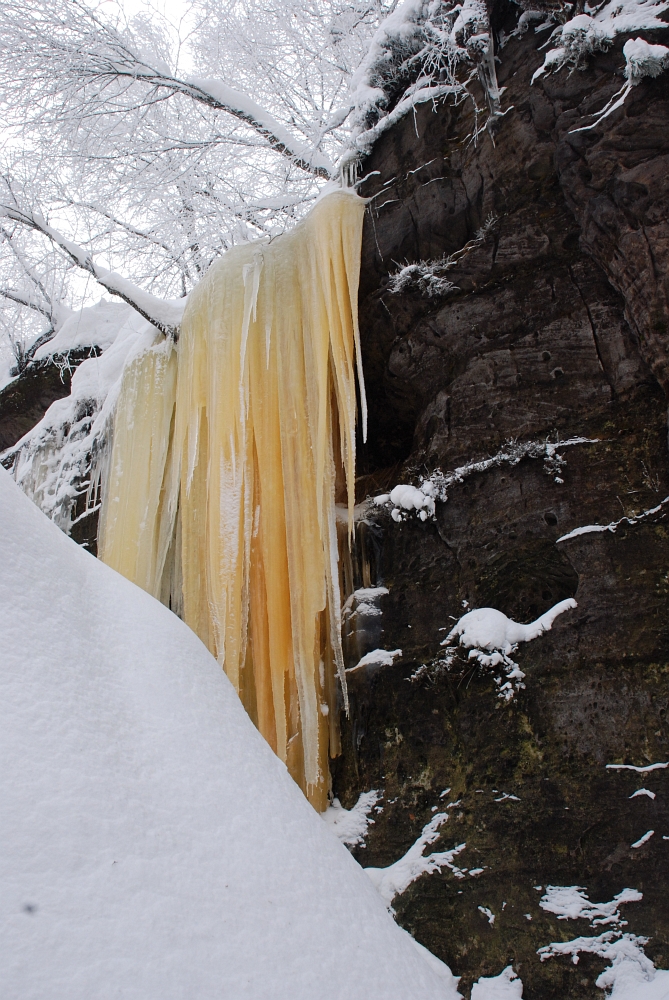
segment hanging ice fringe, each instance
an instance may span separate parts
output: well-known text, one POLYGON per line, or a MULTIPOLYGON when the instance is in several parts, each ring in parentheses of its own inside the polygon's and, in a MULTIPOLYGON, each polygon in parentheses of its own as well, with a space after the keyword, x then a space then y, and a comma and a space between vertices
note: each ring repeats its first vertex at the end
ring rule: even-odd
POLYGON ((339 191, 325 196, 293 231, 274 240, 235 248, 217 262, 189 298, 177 347, 163 340, 132 362, 125 373, 114 422, 112 453, 101 515, 99 554, 104 561, 178 611, 218 658, 256 725, 318 809, 326 807, 329 752, 337 753, 336 672, 346 699, 340 636, 340 602, 334 489, 345 491, 352 528, 355 465, 356 369, 364 424, 366 418, 357 321, 357 299, 364 202, 351 192, 339 191))

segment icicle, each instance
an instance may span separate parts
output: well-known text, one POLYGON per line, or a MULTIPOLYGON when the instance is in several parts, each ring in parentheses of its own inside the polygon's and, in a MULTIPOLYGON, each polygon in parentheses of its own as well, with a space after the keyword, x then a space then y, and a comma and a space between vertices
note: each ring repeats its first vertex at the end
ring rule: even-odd
POLYGON ((100 520, 98 553, 100 558, 159 599, 165 561, 174 530, 179 482, 170 434, 173 421, 177 370, 176 353, 171 343, 161 338, 157 344, 131 361, 125 371, 115 413, 111 459, 106 477, 100 520))
POLYGON ((292 231, 270 242, 235 248, 214 264, 189 299, 176 352, 154 348, 128 366, 116 415, 110 472, 103 502, 101 558, 178 610, 220 661, 256 724, 318 809, 326 806, 329 755, 338 752, 336 672, 346 695, 341 646, 339 576, 334 502, 338 460, 344 473, 350 527, 354 516, 356 373, 364 423, 366 411, 357 322, 357 297, 364 202, 351 191, 339 190, 321 198, 308 217, 292 231))

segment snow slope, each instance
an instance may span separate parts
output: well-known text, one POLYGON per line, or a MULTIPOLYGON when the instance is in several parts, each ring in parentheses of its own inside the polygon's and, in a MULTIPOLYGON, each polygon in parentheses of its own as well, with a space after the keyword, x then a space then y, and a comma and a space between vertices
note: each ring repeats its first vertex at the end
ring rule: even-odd
POLYGON ((368 877, 313 810, 250 722, 226 677, 194 634, 164 607, 76 546, 25 497, 8 475, 0 469, 0 751, 3 761, 0 784, 0 961, 3 997, 25 1000, 181 1000, 185 997, 239 1000, 305 1000, 325 996, 330 1000, 456 1000, 455 981, 430 962, 407 934, 395 925, 368 877))

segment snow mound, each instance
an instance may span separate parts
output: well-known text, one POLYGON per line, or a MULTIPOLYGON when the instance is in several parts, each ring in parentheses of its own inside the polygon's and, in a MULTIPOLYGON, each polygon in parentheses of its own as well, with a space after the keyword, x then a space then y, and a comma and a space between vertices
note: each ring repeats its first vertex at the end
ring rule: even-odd
MULTIPOLYGON (((550 629, 556 617, 565 611, 577 607, 576 601, 570 598, 560 602, 533 622, 528 624, 517 623, 496 609, 488 608, 476 609, 462 616, 440 645, 445 646, 459 646, 469 650, 468 660, 476 660, 482 669, 495 671, 500 667, 499 674, 494 679, 498 689, 498 697, 508 702, 514 697, 515 693, 525 688, 524 679, 526 675, 510 655, 516 652, 519 643, 532 641, 550 629)), ((456 658, 453 650, 449 650, 440 664, 448 671, 456 658)), ((421 668, 412 675, 412 681, 421 677, 421 668)))
POLYGON ((472 987, 471 1000, 521 1000, 523 993, 523 985, 521 980, 513 970, 511 966, 507 966, 497 977, 481 977, 472 987))
POLYGON ((83 308, 67 318, 53 339, 42 345, 35 353, 35 359, 38 360, 82 348, 95 346, 103 350, 111 346, 128 318, 134 311, 132 307, 123 302, 110 302, 103 299, 92 306, 83 308))
POLYGON ((407 484, 397 484, 390 493, 382 494, 374 498, 373 502, 376 506, 385 507, 389 510, 394 520, 398 522, 405 519, 403 512, 417 512, 419 518, 424 521, 429 517, 433 519, 435 514, 434 485, 427 479, 419 489, 407 484))
POLYGON ((167 609, 86 553, 56 528, 0 469, 0 628, 2 633, 0 747, 3 759, 0 813, 0 910, 3 995, 30 1000, 181 1000, 185 996, 247 1000, 310 1000, 325 993, 334 1000, 433 1000, 458 997, 453 976, 422 956, 412 939, 395 925, 371 881, 310 806, 249 720, 225 675, 194 634, 167 609))
POLYGON ((350 810, 345 809, 337 798, 333 799, 331 805, 321 814, 324 821, 341 842, 349 847, 364 846, 368 829, 374 822, 370 815, 375 806, 378 813, 382 807, 378 807, 377 803, 382 796, 380 791, 374 789, 367 792, 361 793, 357 802, 350 810))
POLYGON ((556 617, 565 611, 577 607, 576 601, 570 598, 560 602, 531 624, 521 624, 515 622, 496 609, 484 608, 471 611, 463 616, 449 633, 443 645, 450 643, 459 636, 459 644, 467 648, 474 647, 491 652, 497 650, 507 655, 513 651, 513 646, 521 642, 531 641, 550 629, 556 617))

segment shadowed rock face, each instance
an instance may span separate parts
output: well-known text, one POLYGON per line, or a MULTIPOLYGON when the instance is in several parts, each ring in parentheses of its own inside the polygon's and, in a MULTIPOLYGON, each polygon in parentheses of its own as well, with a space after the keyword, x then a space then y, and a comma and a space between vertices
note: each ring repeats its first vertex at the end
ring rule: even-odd
MULTIPOLYGON (((357 858, 365 865, 386 866, 405 853, 438 807, 456 800, 436 850, 468 843, 457 863, 484 872, 458 880, 449 872, 424 876, 393 902, 401 923, 460 975, 462 993, 479 975, 496 975, 510 962, 522 977, 527 1000, 603 997, 593 983, 607 963, 595 957, 538 959, 542 945, 598 933, 585 920, 561 921, 538 906, 545 885, 585 886, 592 901, 609 901, 626 886, 644 892, 643 901, 623 906, 628 931, 651 938, 645 952, 662 968, 669 968, 669 846, 669 769, 644 774, 606 769, 608 763, 646 764, 669 760, 669 504, 638 520, 669 495, 669 456, 667 451, 669 190, 669 73, 634 87, 624 107, 591 131, 573 133, 621 86, 622 44, 591 59, 586 72, 561 72, 529 86, 547 36, 529 33, 499 49, 503 108, 511 108, 494 133, 473 140, 473 104, 419 108, 381 139, 365 165, 361 193, 371 199, 364 236, 360 316, 370 416, 369 442, 360 452, 360 499, 441 468, 444 472, 496 454, 510 438, 522 443, 583 437, 591 441, 557 449, 566 465, 530 457, 464 476, 437 505, 436 521, 395 523, 385 512, 369 515, 376 522, 376 576, 356 583, 386 585, 373 635, 379 647, 404 650, 393 666, 350 673, 351 715, 344 723, 343 755, 335 765, 334 791, 349 808, 364 789, 384 788, 386 802, 357 858), (575 597, 579 607, 560 616, 549 633, 517 650, 526 685, 508 704, 499 699, 493 677, 464 659, 439 670, 440 641, 466 608, 494 607, 518 621, 529 622, 565 597, 575 597), (442 298, 388 290, 389 275, 402 265, 458 252, 492 213, 498 218, 492 232, 447 274, 457 290, 442 298), (558 540, 579 526, 616 523, 616 529, 558 540), (424 680, 408 680, 420 664, 433 665, 424 680), (651 828, 656 834, 639 849, 630 846, 651 828), (645 785, 657 798, 628 796, 645 785), (492 927, 479 905, 496 914, 492 927)), ((499 4, 492 17, 509 34, 517 14, 499 4)), ((359 655, 368 651, 353 635, 347 648, 359 655)), ((668 43, 663 31, 648 40, 668 43)))
MULTIPOLYGON (((99 347, 93 346, 70 351, 66 354, 30 362, 20 374, 0 391, 0 454, 11 448, 42 419, 53 402, 69 395, 74 371, 85 359, 101 354, 99 347)), ((74 513, 74 522, 70 532, 72 539, 97 555, 98 508, 87 514, 85 490, 78 498, 74 513)), ((2 461, 10 468, 14 460, 11 451, 2 461)))
POLYGON ((71 351, 65 356, 58 356, 59 365, 51 358, 30 362, 19 376, 0 390, 0 453, 15 444, 42 419, 50 405, 56 400, 69 395, 72 376, 77 366, 88 357, 100 353, 96 347, 71 351))

